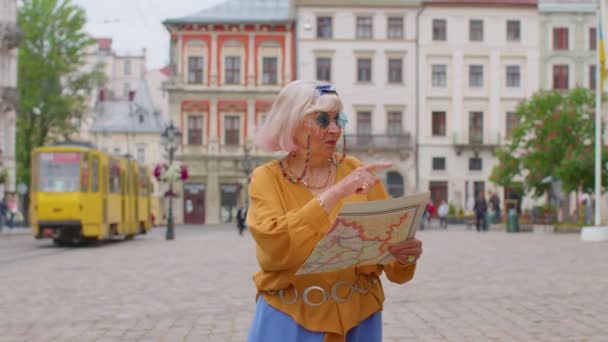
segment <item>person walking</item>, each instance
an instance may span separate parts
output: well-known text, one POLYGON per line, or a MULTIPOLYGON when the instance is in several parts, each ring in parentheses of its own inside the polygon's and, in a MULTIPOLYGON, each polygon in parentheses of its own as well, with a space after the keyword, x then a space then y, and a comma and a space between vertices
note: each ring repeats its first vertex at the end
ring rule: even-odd
POLYGON ((2 231, 3 230, 7 220, 7 216, 8 208, 6 204, 6 196, 1 199, 0 201, 0 231, 2 231))
POLYGON ((447 229, 447 220, 449 211, 449 207, 446 201, 442 200, 438 209, 438 214, 440 222, 440 228, 442 228, 447 229))
POLYGON ((478 232, 482 231, 487 230, 486 220, 487 208, 487 203, 485 199, 484 192, 480 190, 478 197, 475 202, 474 206, 474 210, 476 219, 476 228, 478 232))
POLYGON ((239 207, 239 208, 236 215, 237 222, 237 226, 239 233, 239 235, 243 235, 243 231, 246 229, 246 221, 248 206, 246 203, 244 206, 239 207))

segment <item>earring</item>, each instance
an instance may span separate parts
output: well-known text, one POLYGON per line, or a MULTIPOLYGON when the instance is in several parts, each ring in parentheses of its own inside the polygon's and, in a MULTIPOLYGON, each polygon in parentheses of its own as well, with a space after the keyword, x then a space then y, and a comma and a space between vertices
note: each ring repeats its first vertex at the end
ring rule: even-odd
POLYGON ((342 162, 346 156, 346 141, 345 134, 341 135, 343 136, 343 142, 342 153, 342 157, 340 158, 340 162, 342 162))

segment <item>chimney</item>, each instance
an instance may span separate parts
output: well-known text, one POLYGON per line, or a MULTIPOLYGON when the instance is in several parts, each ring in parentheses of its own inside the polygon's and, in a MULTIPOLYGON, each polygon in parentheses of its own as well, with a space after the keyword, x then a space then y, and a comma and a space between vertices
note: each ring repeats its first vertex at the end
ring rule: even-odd
POLYGON ((133 101, 135 96, 135 92, 134 90, 130 90, 128 94, 129 101, 133 102, 131 101, 133 101))

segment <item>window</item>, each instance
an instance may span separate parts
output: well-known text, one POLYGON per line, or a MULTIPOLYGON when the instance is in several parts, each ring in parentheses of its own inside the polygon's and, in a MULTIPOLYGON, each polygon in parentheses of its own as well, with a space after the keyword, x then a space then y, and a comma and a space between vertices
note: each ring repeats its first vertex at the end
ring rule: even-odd
POLYGON ((432 86, 435 87, 446 87, 447 85, 447 68, 445 64, 433 64, 432 67, 432 86))
POLYGON ((562 27, 558 28, 554 28, 553 31, 553 49, 556 50, 567 50, 569 49, 568 44, 568 28, 565 28, 562 27))
POLYGON ((388 39, 396 39, 394 40, 403 39, 404 37, 404 22, 402 17, 389 17, 388 19, 387 36, 388 39))
POLYGON ((388 82, 391 83, 402 83, 402 59, 389 59, 388 68, 388 82))
POLYGON ((483 21, 481 20, 470 20, 469 23, 469 40, 472 41, 479 41, 477 42, 483 41, 483 21))
POLYGON ((483 66, 481 65, 470 65, 469 68, 469 87, 483 87, 483 66))
POLYGON ((203 83, 203 57, 199 56, 189 56, 188 59, 188 84, 199 84, 203 83))
POLYGON ((474 157, 469 159, 469 170, 472 171, 481 171, 482 169, 482 159, 478 157, 474 157))
POLYGON ((401 135, 402 133, 402 112, 398 111, 389 111, 387 114, 387 134, 390 135, 401 135))
POLYGON ((356 38, 359 39, 371 39, 373 34, 372 35, 373 30, 372 25, 373 21, 371 16, 360 16, 356 18, 356 38))
POLYGON ((371 82, 371 59, 367 58, 361 58, 357 60, 357 81, 360 82, 371 82))
POLYGON ((120 155, 121 151, 120 152, 120 148, 114 148, 113 151, 114 154, 119 155, 120 155))
POLYGON ((125 62, 124 60, 124 75, 130 75, 131 73, 131 62, 130 60, 126 60, 125 62))
POLYGON ((432 199, 434 203, 439 203, 443 200, 447 202, 448 200, 448 183, 445 181, 431 181, 429 184, 429 190, 431 193, 431 199, 432 199))
POLYGON ((372 132, 371 121, 371 112, 369 111, 360 111, 358 112, 357 113, 357 135, 370 136, 371 136, 372 132))
POLYGON ((480 192, 483 193, 485 193, 485 182, 483 181, 475 181, 473 182, 474 194, 474 198, 476 198, 478 197, 480 192))
POLYGON ((435 170, 446 170, 446 158, 444 157, 433 157, 432 162, 432 169, 435 170))
POLYGON ((386 181, 387 187, 387 191, 393 198, 400 197, 404 195, 404 182, 403 177, 400 173, 393 171, 388 171, 386 181))
POLYGON ((518 123, 518 119, 516 113, 514 112, 507 112, 506 115, 506 130, 505 135, 507 139, 510 139, 512 135, 513 130, 518 123))
POLYGON ((263 77, 262 78, 262 84, 269 85, 274 85, 278 84, 277 69, 278 59, 275 57, 264 57, 262 61, 262 66, 263 70, 262 73, 263 77))
POLYGON ((145 163, 145 148, 141 147, 137 148, 137 154, 136 159, 141 163, 145 163))
POLYGON ((99 157, 95 155, 92 156, 91 165, 91 191, 94 192, 98 192, 99 190, 99 157))
POLYGON ((240 71, 240 56, 226 56, 225 59, 225 84, 240 84, 241 80, 240 71))
POLYGON ((506 87, 520 87, 520 66, 516 65, 510 65, 506 66, 506 87))
POLYGON ((568 65, 553 65, 553 89, 569 89, 569 69, 568 65))
POLYGON ((519 42, 521 39, 521 25, 519 20, 508 20, 507 23, 507 41, 510 42, 519 42))
POLYGON ((332 38, 332 17, 328 17, 324 16, 326 17, 317 17, 317 38, 321 38, 328 39, 332 38))
POLYGON ((187 140, 188 138, 188 145, 202 145, 202 116, 196 116, 192 115, 188 116, 187 123, 188 135, 187 140))
POLYGON ((240 135, 240 116, 236 115, 226 115, 224 118, 225 140, 225 145, 239 145, 240 135))
POLYGON ((589 88, 593 90, 594 89, 596 88, 596 66, 594 65, 590 65, 589 68, 589 88))
POLYGON ((316 63, 316 79, 322 81, 330 81, 331 79, 331 59, 329 58, 317 58, 316 63))
POLYGON ((447 39, 447 21, 444 19, 434 19, 432 23, 432 28, 433 40, 436 41, 446 41, 447 39))
POLYGON ((88 153, 84 153, 83 155, 82 153, 81 175, 81 192, 87 192, 88 190, 89 178, 89 168, 88 153))
POLYGON ((432 135, 435 136, 446 136, 446 112, 444 111, 435 111, 433 112, 432 113, 432 135))
POLYGON ((596 50, 597 37, 596 36, 597 34, 596 29, 595 27, 591 27, 590 29, 589 27, 589 50, 594 51, 596 50))
POLYGON ((483 144, 483 112, 474 111, 469 113, 469 144, 483 144))

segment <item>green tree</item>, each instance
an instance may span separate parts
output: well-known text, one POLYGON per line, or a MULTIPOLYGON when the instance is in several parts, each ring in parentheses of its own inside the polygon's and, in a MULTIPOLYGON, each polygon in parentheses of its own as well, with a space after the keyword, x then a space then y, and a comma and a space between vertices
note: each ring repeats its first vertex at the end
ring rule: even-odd
POLYGON ((24 38, 19 48, 18 84, 21 102, 17 122, 17 179, 29 185, 31 163, 30 154, 32 149, 45 144, 55 139, 64 139, 77 130, 75 123, 79 121, 87 111, 87 99, 92 89, 97 85, 105 81, 99 65, 91 71, 83 71, 86 48, 95 42, 83 29, 86 21, 84 10, 69 0, 23 0, 20 4, 18 15, 19 24, 24 32, 24 38))
MULTIPOLYGON (((594 186, 595 96, 592 91, 582 88, 577 88, 568 92, 554 91, 542 91, 537 93, 529 100, 520 104, 516 112, 518 123, 512 132, 511 140, 506 147, 497 150, 496 155, 500 162, 492 171, 490 181, 503 186, 512 186, 517 179, 523 179, 525 188, 536 196, 542 196, 551 185, 542 181, 548 176, 562 181, 563 190, 567 193, 581 188, 586 191, 591 191, 594 186)), ((608 178, 604 171, 602 183, 605 188, 608 183, 608 178)), ((607 149, 603 149, 603 161, 608 157, 607 149)), ((608 171, 604 163, 603 170, 608 171)))

